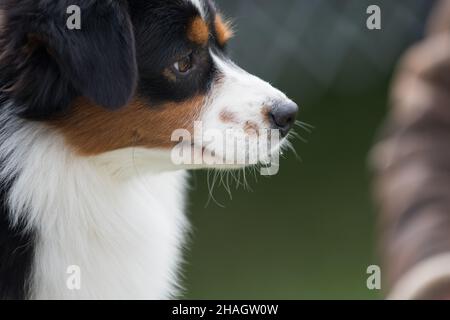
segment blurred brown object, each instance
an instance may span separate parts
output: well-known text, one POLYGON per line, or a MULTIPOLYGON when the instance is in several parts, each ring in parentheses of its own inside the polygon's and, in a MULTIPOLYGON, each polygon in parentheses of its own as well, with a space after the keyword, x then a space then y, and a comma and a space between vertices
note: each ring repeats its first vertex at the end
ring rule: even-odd
POLYGON ((431 35, 443 32, 448 32, 450 29, 450 1, 446 0, 441 0, 435 7, 429 18, 427 29, 427 35, 431 35))
POLYGON ((450 298, 450 1, 444 0, 437 5, 429 20, 426 38, 409 50, 401 60, 393 83, 390 102, 392 107, 383 131, 383 136, 374 149, 372 159, 375 169, 375 187, 376 201, 380 208, 381 248, 383 260, 383 271, 384 281, 390 299, 431 299, 450 298))

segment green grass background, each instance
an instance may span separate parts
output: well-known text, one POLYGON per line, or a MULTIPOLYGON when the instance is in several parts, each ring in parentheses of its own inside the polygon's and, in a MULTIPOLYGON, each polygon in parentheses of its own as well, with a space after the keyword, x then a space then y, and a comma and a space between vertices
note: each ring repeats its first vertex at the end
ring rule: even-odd
POLYGON ((297 140, 295 146, 301 162, 291 153, 282 161, 280 173, 273 177, 248 178, 252 191, 241 188, 233 190, 233 200, 230 199, 223 187, 215 187, 214 196, 224 208, 209 200, 206 173, 193 173, 189 211, 193 226, 193 234, 186 258, 185 286, 187 299, 366 299, 379 297, 379 292, 369 291, 366 287, 366 269, 369 265, 378 263, 375 251, 375 219, 369 187, 370 176, 367 164, 367 155, 384 113, 386 97, 386 88, 382 86, 359 96, 340 96, 330 93, 316 104, 304 108, 299 118, 315 126, 312 134, 302 133, 308 140, 307 144, 297 140))

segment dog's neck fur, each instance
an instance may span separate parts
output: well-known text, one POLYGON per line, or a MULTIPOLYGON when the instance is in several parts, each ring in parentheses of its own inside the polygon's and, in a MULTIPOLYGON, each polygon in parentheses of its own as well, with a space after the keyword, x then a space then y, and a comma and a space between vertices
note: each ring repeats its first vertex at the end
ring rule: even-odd
POLYGON ((30 276, 29 298, 40 299, 122 299, 163 299, 170 298, 177 294, 177 268, 181 259, 181 249, 188 224, 183 213, 186 172, 157 170, 157 165, 153 166, 154 171, 142 170, 135 166, 123 173, 114 174, 112 163, 120 159, 134 164, 135 155, 133 150, 125 150, 98 158, 87 158, 76 155, 66 144, 61 136, 45 125, 20 120, 6 111, 2 111, 1 119, 0 150, 2 167, 1 174, 2 181, 11 180, 6 197, 10 222, 17 225, 24 225, 27 231, 33 234, 34 253, 30 276), (81 290, 70 290, 66 283, 70 275, 66 272, 70 266, 79 266, 81 273, 81 290))

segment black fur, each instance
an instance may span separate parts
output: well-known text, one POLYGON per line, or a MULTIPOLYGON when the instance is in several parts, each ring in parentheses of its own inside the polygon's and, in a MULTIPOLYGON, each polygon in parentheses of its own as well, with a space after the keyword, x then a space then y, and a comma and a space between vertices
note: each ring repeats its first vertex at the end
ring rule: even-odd
POLYGON ((213 24, 216 10, 209 0, 205 7, 212 37, 208 46, 203 47, 188 41, 186 31, 191 19, 199 15, 198 10, 191 2, 184 0, 0 0, 3 29, 0 34, 0 87, 2 98, 13 100, 21 116, 32 119, 45 120, 64 113, 76 97, 83 96, 111 110, 122 107, 134 96, 145 98, 153 106, 167 102, 179 102, 207 92, 216 77, 216 71, 209 50, 215 50, 223 54, 225 49, 216 42, 213 24), (164 71, 189 52, 193 53, 196 68, 186 76, 177 76, 177 81, 170 81, 163 75, 164 71), (66 25, 69 15, 66 11, 69 5, 78 5, 81 9, 81 30, 69 30, 66 25))
POLYGON ((116 109, 126 104, 134 93, 137 80, 137 70, 134 40, 131 23, 128 15, 127 2, 123 0, 1 0, 0 9, 3 13, 3 29, 0 36, 0 46, 2 54, 0 58, 0 71, 3 93, 8 95, 22 108, 21 115, 30 118, 45 119, 66 110, 72 100, 78 96, 84 96, 109 109, 116 109), (81 9, 81 30, 69 30, 66 25, 69 16, 66 11, 69 5, 78 5, 81 9))
MULTIPOLYGON (((179 0, 130 0, 129 3, 131 19, 135 28, 136 49, 140 80, 138 90, 138 95, 147 99, 152 106, 167 102, 179 102, 207 92, 214 79, 216 71, 208 50, 215 45, 213 40, 209 46, 203 46, 190 42, 187 38, 187 28, 194 17, 200 15, 197 9, 191 2, 179 0), (177 75, 176 81, 171 81, 162 75, 164 70, 171 67, 177 60, 192 51, 195 64, 195 69, 187 75, 183 76, 177 75)), ((208 11, 209 21, 214 18, 214 12, 208 11)))
POLYGON ((33 232, 27 231, 21 225, 13 227, 8 216, 8 207, 6 201, 6 197, 8 193, 10 185, 9 181, 3 181, 0 186, 0 300, 21 300, 27 298, 29 293, 28 281, 30 276, 34 250, 34 237, 33 232))

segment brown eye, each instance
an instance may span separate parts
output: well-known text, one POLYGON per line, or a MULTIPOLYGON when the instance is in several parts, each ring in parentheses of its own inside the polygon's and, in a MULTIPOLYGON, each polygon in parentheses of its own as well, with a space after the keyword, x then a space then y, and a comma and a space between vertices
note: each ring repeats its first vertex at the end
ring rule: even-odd
POLYGON ((191 70, 193 66, 193 63, 192 54, 188 54, 190 55, 184 57, 175 63, 173 66, 176 71, 181 74, 185 74, 191 70))

